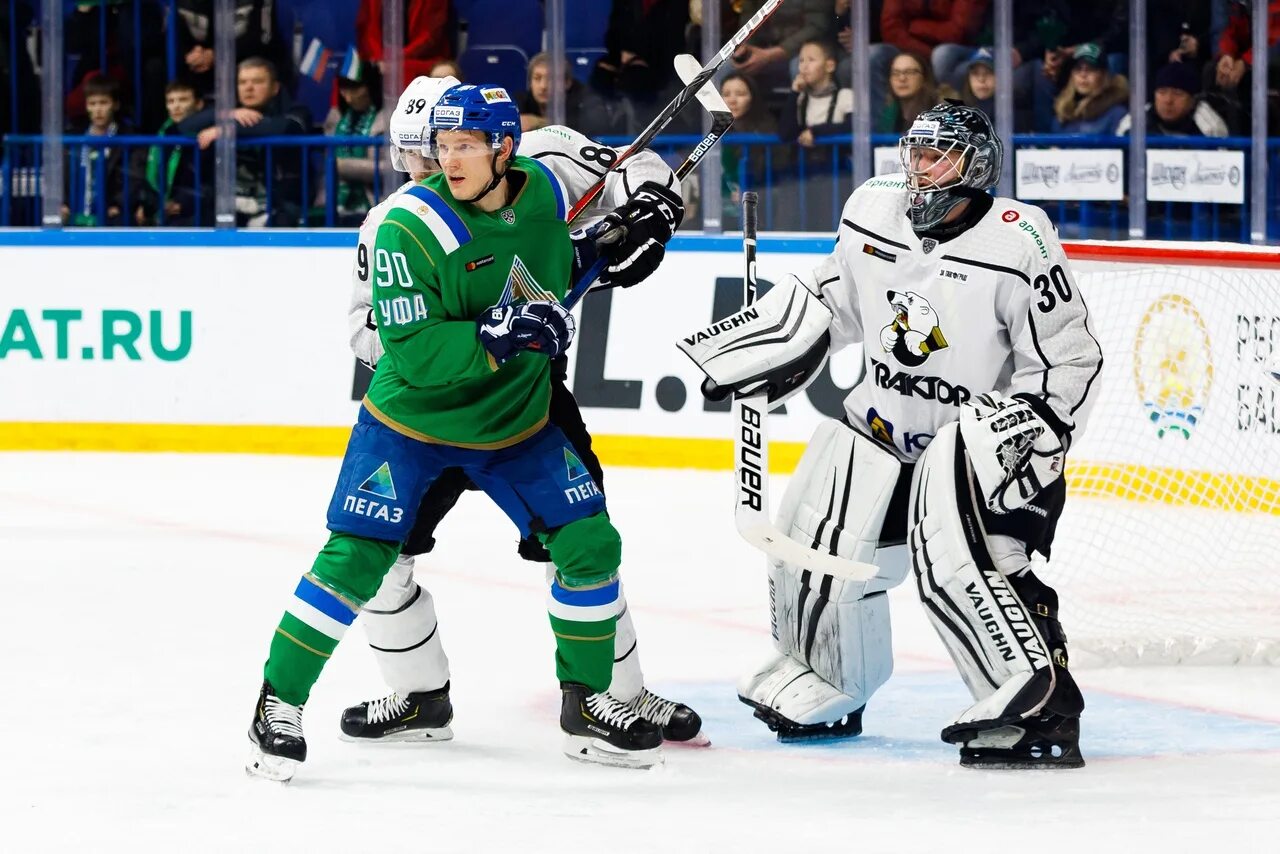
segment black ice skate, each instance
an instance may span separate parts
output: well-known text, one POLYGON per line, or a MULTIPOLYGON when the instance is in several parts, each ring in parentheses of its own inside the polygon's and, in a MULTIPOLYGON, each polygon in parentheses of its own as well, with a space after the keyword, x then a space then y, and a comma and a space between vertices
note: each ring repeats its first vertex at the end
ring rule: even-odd
POLYGON ((452 739, 453 733, 449 726, 454 713, 449 698, 449 682, 441 688, 433 691, 410 693, 402 697, 395 693, 345 709, 341 719, 341 737, 344 741, 389 743, 398 742, 438 742, 452 739))
POLYGON ((862 717, 865 705, 843 716, 837 721, 812 724, 802 724, 785 717, 769 707, 739 695, 739 700, 754 709, 754 716, 766 724, 770 731, 775 732, 778 742, 787 743, 842 740, 858 736, 863 732, 862 717))
POLYGON ((644 720, 661 727, 663 739, 667 741, 685 743, 696 746, 705 746, 710 744, 709 740, 701 731, 702 722, 700 716, 687 705, 663 698, 646 688, 642 688, 641 692, 627 704, 644 720))
POLYGON ((1085 764, 1079 748, 1079 718, 1048 713, 1020 723, 982 731, 960 745, 960 763, 962 767, 1009 770, 1080 768, 1085 764))
POLYGON ((564 754, 575 760, 632 768, 649 768, 662 762, 661 744, 663 736, 660 726, 643 719, 636 711, 607 693, 593 693, 585 686, 575 683, 562 683, 562 705, 560 724, 565 736, 564 754))
POLYGON ((264 681, 248 734, 252 745, 251 754, 246 764, 246 773, 285 783, 292 778, 298 765, 306 759, 307 749, 301 725, 303 707, 288 704, 278 698, 269 682, 264 681))

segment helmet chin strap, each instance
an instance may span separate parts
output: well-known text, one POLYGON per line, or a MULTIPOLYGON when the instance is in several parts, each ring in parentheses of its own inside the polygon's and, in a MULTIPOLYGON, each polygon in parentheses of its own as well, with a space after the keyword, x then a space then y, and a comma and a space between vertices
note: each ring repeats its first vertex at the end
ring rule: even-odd
POLYGON ((457 200, 464 203, 473 204, 481 200, 494 190, 505 176, 506 168, 500 174, 497 170, 498 158, 499 154, 496 150, 492 157, 491 165, 492 179, 484 189, 471 198, 457 200))

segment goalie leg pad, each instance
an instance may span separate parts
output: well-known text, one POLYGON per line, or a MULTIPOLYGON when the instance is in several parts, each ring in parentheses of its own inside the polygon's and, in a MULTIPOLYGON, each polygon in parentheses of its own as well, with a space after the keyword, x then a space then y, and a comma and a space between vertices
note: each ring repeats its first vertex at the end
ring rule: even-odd
POLYGON ((863 581, 799 569, 784 563, 770 562, 769 575, 773 639, 778 654, 739 685, 739 696, 788 741, 782 727, 852 727, 848 716, 856 715, 859 732, 861 708, 892 673, 892 648, 887 591, 904 579, 906 568, 900 561, 883 560, 887 555, 877 545, 901 466, 895 457, 842 422, 828 420, 819 425, 804 452, 780 505, 776 525, 791 537, 838 556, 883 567, 873 579, 863 581))
POLYGON ((944 731, 944 740, 961 743, 982 731, 1032 718, 1042 711, 1057 686, 1050 648, 1022 598, 994 561, 979 509, 978 490, 957 424, 943 426, 920 459, 912 481, 909 545, 918 592, 929 616, 977 703, 960 714, 944 731))
POLYGON ((442 645, 432 595, 413 580, 413 557, 402 555, 386 575, 375 597, 368 602, 362 612, 362 618, 367 636, 385 683, 402 697, 410 693, 438 690, 449 681, 449 664, 442 645))

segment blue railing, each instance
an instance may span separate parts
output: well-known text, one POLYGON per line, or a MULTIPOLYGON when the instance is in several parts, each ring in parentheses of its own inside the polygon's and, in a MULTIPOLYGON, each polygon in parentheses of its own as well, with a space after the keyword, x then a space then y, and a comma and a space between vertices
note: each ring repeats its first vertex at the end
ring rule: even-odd
MULTIPOLYGON (((69 220, 80 225, 213 225, 213 148, 201 150, 194 138, 134 136, 65 136, 65 170, 69 220), (171 213, 154 200, 170 199, 178 188, 169 186, 171 157, 177 155, 183 180, 181 209, 171 213)), ((237 139, 240 175, 257 175, 257 190, 239 203, 239 224, 328 227, 357 225, 365 207, 383 197, 396 180, 386 166, 384 137, 287 136, 237 139), (379 167, 357 193, 356 205, 338 206, 338 148, 372 149, 379 167)), ((851 140, 847 137, 825 138, 808 150, 765 134, 729 134, 721 144, 725 168, 723 224, 729 230, 737 227, 737 194, 748 189, 762 192, 761 227, 777 231, 833 231, 845 200, 853 189, 851 140)), ((1154 238, 1249 241, 1247 205, 1148 202, 1148 235, 1154 238)), ((0 163, 0 226, 40 224, 41 135, 5 136, 0 163)), ((1040 203, 1067 238, 1121 239, 1129 235, 1127 202, 1049 201, 1040 203)), ((1126 148, 1125 138, 1066 135, 1017 135, 1016 148, 1126 148)), ((1268 239, 1280 238, 1280 139, 1268 142, 1268 239)), ((1149 147, 1251 151, 1250 138, 1206 139, 1151 137, 1149 147)), ((673 164, 701 139, 696 135, 659 137, 653 149, 673 164)), ((896 135, 873 135, 874 146, 894 146, 896 135)), ((628 138, 604 138, 602 143, 626 145, 628 138)), ((1248 187, 1250 158, 1246 155, 1244 181, 1248 187)))
MULTIPOLYGON (((104 136, 64 135, 64 215, 68 224, 111 226, 153 225, 210 226, 214 225, 213 188, 214 148, 200 149, 196 138, 177 136, 104 136), (179 157, 174 173, 183 178, 181 186, 170 178, 170 157, 179 157), (171 214, 164 202, 178 197, 180 210, 171 214), (148 168, 148 160, 164 162, 148 168)), ((372 150, 375 163, 386 164, 386 138, 357 136, 283 136, 238 139, 237 150, 239 172, 258 177, 260 199, 247 196, 237 204, 240 225, 261 224, 286 227, 334 227, 358 225, 366 210, 389 192, 390 167, 374 169, 370 180, 361 184, 360 203, 345 209, 338 206, 338 148, 372 150)), ((41 223, 42 136, 17 134, 4 137, 0 159, 0 226, 29 226, 41 223)))

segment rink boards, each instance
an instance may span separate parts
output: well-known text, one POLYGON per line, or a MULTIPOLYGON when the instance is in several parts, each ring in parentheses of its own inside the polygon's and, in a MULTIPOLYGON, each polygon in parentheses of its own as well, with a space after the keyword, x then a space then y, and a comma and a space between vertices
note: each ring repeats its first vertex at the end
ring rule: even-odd
MULTIPOLYGON (((349 354, 347 324, 353 234, 326 232, 232 234, 94 231, 53 234, 15 232, 0 236, 4 285, 0 286, 0 450, 44 449, 341 454, 367 375, 349 354)), ((1236 510, 1274 508, 1280 457, 1280 387, 1265 371, 1280 352, 1280 255, 1224 245, 1082 244, 1071 247, 1078 288, 1089 300, 1091 326, 1107 358, 1088 435, 1072 450, 1073 490, 1089 494, 1199 503, 1236 510)), ((638 289, 592 295, 579 310, 579 331, 571 356, 571 382, 606 463, 643 466, 729 468, 728 408, 705 403, 697 392, 701 375, 674 346, 675 340, 732 311, 740 298, 742 266, 736 237, 677 237, 660 272, 638 289)), ((789 471, 819 418, 842 415, 841 401, 862 367, 854 347, 835 356, 818 380, 773 419, 774 470, 789 471)), ((833 244, 830 238, 774 236, 762 240, 757 268, 765 285, 813 266, 833 244)), ((904 378, 901 394, 948 394, 946 389, 924 376, 904 378)), ((894 319, 886 301, 884 318, 864 318, 870 334, 894 319)), ((952 348, 963 347, 963 330, 946 330, 952 348)), ((915 436, 919 448, 932 437, 915 436)))

